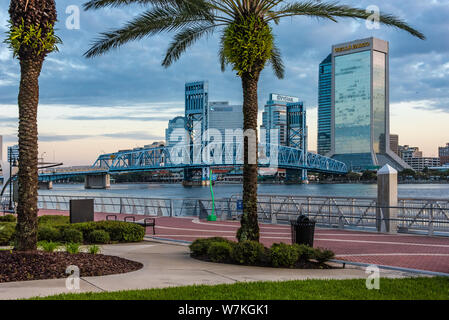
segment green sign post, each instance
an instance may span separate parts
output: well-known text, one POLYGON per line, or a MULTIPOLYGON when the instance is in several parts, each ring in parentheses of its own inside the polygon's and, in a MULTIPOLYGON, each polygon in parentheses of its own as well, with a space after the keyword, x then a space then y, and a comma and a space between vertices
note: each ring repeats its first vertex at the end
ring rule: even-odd
POLYGON ((210 215, 209 214, 207 220, 210 221, 216 221, 217 219, 216 215, 215 214, 215 202, 213 188, 213 183, 212 179, 213 173, 212 175, 212 170, 210 169, 209 177, 210 187, 212 202, 212 211, 210 215))

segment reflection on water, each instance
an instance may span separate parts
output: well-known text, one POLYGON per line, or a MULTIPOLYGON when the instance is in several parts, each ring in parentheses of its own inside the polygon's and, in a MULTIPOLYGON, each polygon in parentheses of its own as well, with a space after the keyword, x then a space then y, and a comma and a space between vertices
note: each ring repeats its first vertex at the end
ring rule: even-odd
MULTIPOLYGON (((210 198, 210 191, 209 187, 184 187, 178 184, 112 184, 110 190, 85 190, 83 184, 76 184, 72 185, 62 184, 54 184, 53 190, 40 190, 38 194, 69 195, 112 196, 118 197, 121 196, 147 198, 168 198, 177 199, 200 198, 210 198)), ((259 194, 288 195, 305 196, 303 195, 318 196, 372 197, 377 197, 377 186, 374 184, 320 184, 298 185, 275 185, 263 184, 259 186, 259 194)), ((449 199, 449 184, 406 184, 398 186, 399 197, 404 198, 434 198, 449 199)), ((218 185, 214 186, 214 193, 216 198, 225 198, 242 192, 242 185, 231 184, 229 185, 218 185)))

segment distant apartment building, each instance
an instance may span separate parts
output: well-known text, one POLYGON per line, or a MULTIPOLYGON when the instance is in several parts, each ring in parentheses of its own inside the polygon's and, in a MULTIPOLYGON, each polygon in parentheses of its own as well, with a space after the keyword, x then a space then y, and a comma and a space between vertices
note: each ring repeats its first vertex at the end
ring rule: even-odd
POLYGON ((331 120, 332 112, 331 108, 332 102, 332 54, 330 54, 319 64, 319 75, 318 98, 318 136, 317 141, 318 153, 322 155, 327 155, 331 150, 331 126, 332 124, 331 120))
POLYGON ((446 143, 446 146, 442 147, 439 147, 439 157, 441 164, 442 165, 449 164, 449 143, 446 143))
POLYGON ((437 157, 413 157, 405 161, 416 171, 422 171, 427 168, 435 167, 439 167, 440 165, 440 159, 437 157))
POLYGON ((410 147, 408 144, 403 146, 399 146, 399 153, 401 157, 413 170, 418 171, 422 171, 426 168, 434 167, 438 167, 440 164, 440 158, 436 157, 423 157, 423 153, 419 149, 418 147, 410 147))
POLYGON ((287 111, 287 104, 292 103, 298 103, 300 102, 299 98, 295 97, 276 94, 269 94, 269 99, 264 107, 264 111, 262 115, 262 121, 261 130, 265 130, 265 143, 273 143, 285 146, 289 145, 288 144, 287 111), (271 136, 272 134, 271 130, 278 130, 277 137, 276 141, 271 141, 271 136))
POLYGON ((396 155, 400 156, 399 151, 399 136, 395 134, 390 134, 390 150, 394 152, 396 155))
POLYGON ((406 162, 410 160, 412 158, 422 158, 423 156, 422 150, 421 152, 418 147, 410 147, 409 145, 405 145, 403 146, 399 146, 398 148, 399 152, 399 156, 406 162))
POLYGON ((4 160, 3 159, 3 138, 0 134, 0 161, 4 160))
POLYGON ((165 140, 166 146, 173 146, 177 144, 182 138, 181 133, 183 133, 185 129, 186 124, 185 121, 185 117, 179 116, 178 116, 169 121, 168 126, 165 131, 165 140), (179 133, 178 135, 176 132, 177 130, 179 133), (174 132, 175 134, 176 135, 172 136, 174 132))

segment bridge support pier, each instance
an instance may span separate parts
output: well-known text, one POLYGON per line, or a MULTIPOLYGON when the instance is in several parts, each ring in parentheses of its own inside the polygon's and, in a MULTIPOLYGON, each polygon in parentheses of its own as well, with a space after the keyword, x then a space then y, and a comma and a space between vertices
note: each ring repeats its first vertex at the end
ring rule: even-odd
POLYGON ((377 206, 376 215, 376 225, 379 232, 397 233, 397 228, 398 224, 397 222, 398 208, 397 210, 398 198, 397 188, 398 178, 397 171, 389 165, 386 165, 377 172, 378 188, 377 206))
POLYGON ((285 183, 288 184, 308 184, 308 174, 306 169, 287 169, 286 172, 286 179, 285 183))
POLYGON ((86 175, 85 178, 85 189, 109 189, 110 187, 110 175, 108 174, 104 174, 98 175, 86 175))
POLYGON ((208 166, 203 168, 192 168, 184 169, 184 173, 183 186, 208 186, 210 185, 209 176, 209 170, 208 166))
POLYGON ((38 189, 43 190, 52 190, 53 188, 53 182, 51 181, 39 181, 38 184, 38 189))

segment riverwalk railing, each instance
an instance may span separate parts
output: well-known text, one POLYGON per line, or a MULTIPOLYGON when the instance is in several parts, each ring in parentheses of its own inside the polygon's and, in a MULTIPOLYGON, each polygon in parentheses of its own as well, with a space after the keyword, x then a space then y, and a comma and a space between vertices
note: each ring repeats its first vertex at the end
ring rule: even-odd
MULTIPOLYGON (((381 226, 385 221, 383 213, 387 208, 390 212, 394 209, 397 218, 393 219, 399 232, 408 233, 424 233, 430 235, 440 234, 449 236, 449 199, 416 199, 402 198, 398 199, 398 205, 394 207, 380 207, 375 198, 370 198, 306 196, 258 195, 258 209, 259 219, 264 222, 275 223, 286 223, 297 218, 301 213, 315 220, 319 226, 344 229, 345 228, 371 231, 382 230, 381 226)), ((113 197, 69 196, 65 195, 38 195, 38 209, 68 211, 70 199, 94 199, 95 212, 172 217, 193 216, 205 219, 212 211, 212 201, 208 199, 176 199, 154 198, 113 197)), ((215 213, 220 220, 238 219, 243 210, 241 195, 234 195, 228 198, 215 199, 215 213)))

